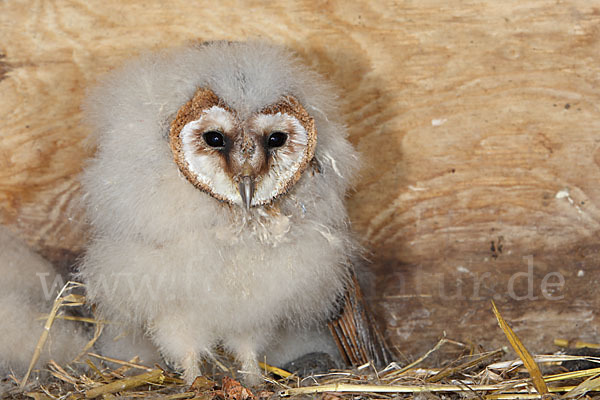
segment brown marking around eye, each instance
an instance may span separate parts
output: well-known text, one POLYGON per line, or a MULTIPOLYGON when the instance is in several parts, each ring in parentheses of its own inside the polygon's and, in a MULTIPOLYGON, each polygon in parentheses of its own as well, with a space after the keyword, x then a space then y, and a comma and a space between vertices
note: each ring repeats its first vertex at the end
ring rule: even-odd
MULTIPOLYGON (((195 148, 194 153, 198 155, 206 154, 208 152, 212 153, 215 157, 219 159, 220 168, 231 177, 232 172, 229 157, 232 146, 232 139, 230 138, 223 132, 226 142, 224 147, 219 149, 208 146, 205 142, 203 135, 206 130, 201 126, 195 131, 195 135, 193 142, 195 148)), ((201 183, 196 186, 203 190, 204 185, 201 183)), ((212 193, 212 191, 206 190, 207 192, 212 193)), ((212 194, 216 197, 218 195, 212 194)))
POLYGON ((264 163, 265 167, 261 173, 267 173, 270 168, 273 161, 273 154, 283 154, 290 155, 300 151, 300 148, 304 146, 299 144, 293 143, 293 138, 295 134, 295 130, 296 126, 290 121, 285 121, 285 129, 278 129, 271 132, 265 132, 263 140, 264 156, 266 162, 264 163), (282 147, 271 149, 268 146, 268 139, 270 134, 275 131, 280 131, 285 132, 288 136, 286 142, 282 147))
MULTIPOLYGON (((307 143, 304 156, 298 169, 292 178, 286 182, 285 187, 276 195, 279 196, 285 193, 297 182, 312 160, 313 160, 317 142, 317 132, 314 120, 295 97, 288 95, 283 98, 283 100, 275 104, 264 108, 260 113, 263 114, 287 114, 297 119, 307 132, 307 143)), ((287 132, 290 136, 293 131, 293 125, 291 123, 287 132)), ((286 151, 284 148, 275 151, 286 151)), ((287 143, 284 147, 288 145, 287 143)))
POLYGON ((226 132, 212 128, 213 125, 209 123, 201 123, 197 129, 195 129, 194 134, 193 142, 195 149, 195 154, 202 154, 206 152, 212 152, 216 154, 226 160, 232 146, 233 138, 229 136, 226 132), (218 131, 223 134, 225 141, 225 146, 221 148, 214 148, 207 145, 204 138, 204 133, 212 130, 218 131))
MULTIPOLYGON (((184 126, 190 122, 200 119, 204 111, 214 106, 222 107, 233 115, 235 114, 223 101, 216 96, 212 90, 205 88, 199 88, 191 99, 179 109, 175 118, 171 123, 169 135, 169 143, 176 163, 179 169, 189 182, 199 189, 222 201, 230 201, 217 193, 213 192, 211 188, 198 180, 197 178, 190 170, 185 159, 180 133, 184 126)), ((199 132, 197 138, 194 142, 198 152, 205 148, 202 132, 199 132)), ((227 153, 222 151, 221 158, 224 169, 228 168, 227 153)))

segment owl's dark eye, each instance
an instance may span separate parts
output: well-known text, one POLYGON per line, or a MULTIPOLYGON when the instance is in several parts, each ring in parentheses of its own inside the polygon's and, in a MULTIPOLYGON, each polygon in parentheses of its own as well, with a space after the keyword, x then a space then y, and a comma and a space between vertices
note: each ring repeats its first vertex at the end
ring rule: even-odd
POLYGON ((220 147, 224 147, 225 145, 225 139, 224 134, 218 131, 208 131, 204 133, 203 132, 203 136, 204 140, 208 146, 217 148, 220 147))
POLYGON ((275 131, 270 134, 267 140, 267 146, 270 148, 275 148, 280 147, 284 145, 286 141, 288 136, 287 133, 279 131, 275 131))

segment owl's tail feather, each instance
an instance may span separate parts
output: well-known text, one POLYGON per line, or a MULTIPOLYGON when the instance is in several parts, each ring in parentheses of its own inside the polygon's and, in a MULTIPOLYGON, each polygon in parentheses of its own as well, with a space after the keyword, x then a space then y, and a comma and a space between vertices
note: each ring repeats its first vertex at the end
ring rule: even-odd
POLYGON ((358 366, 371 362, 377 367, 384 367, 391 363, 393 355, 376 325, 367 307, 355 273, 351 269, 351 285, 346 291, 343 301, 343 308, 337 317, 329 322, 329 328, 343 359, 347 365, 358 366))

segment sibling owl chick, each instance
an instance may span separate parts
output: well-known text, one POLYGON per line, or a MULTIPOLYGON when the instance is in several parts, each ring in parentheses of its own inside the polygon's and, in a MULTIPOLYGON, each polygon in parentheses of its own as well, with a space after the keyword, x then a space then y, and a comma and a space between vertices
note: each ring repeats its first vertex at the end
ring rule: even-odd
MULTIPOLYGON (((49 262, 34 252, 22 241, 13 235, 7 228, 0 225, 0 379, 11 372, 20 379, 27 370, 44 327, 44 321, 38 318, 51 310, 57 291, 61 289, 57 284, 57 273, 49 262)), ((63 365, 72 360, 82 350, 89 339, 79 324, 56 319, 49 333, 48 341, 43 348, 36 366, 43 367, 48 360, 52 359, 63 365)))
POLYGON ((305 68, 292 53, 282 48, 262 43, 214 42, 144 56, 108 76, 83 106, 97 139, 97 153, 85 170, 82 180, 94 235, 80 269, 80 276, 87 285, 88 295, 105 318, 145 332, 166 359, 180 367, 189 382, 199 373, 198 363, 220 345, 235 355, 253 383, 259 375, 257 360, 267 356, 267 362, 283 363, 310 351, 334 351, 331 343, 319 332, 337 308, 359 249, 350 232, 344 197, 357 163, 357 155, 347 140, 345 128, 337 122, 332 91, 321 77, 305 68), (291 337, 304 338, 292 346, 283 343, 291 337))

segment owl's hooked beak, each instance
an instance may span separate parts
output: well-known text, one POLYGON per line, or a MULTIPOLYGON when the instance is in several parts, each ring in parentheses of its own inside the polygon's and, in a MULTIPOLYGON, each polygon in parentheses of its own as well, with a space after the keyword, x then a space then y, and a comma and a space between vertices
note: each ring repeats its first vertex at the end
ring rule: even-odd
POLYGON ((242 177, 238 185, 238 187, 242 200, 246 207, 246 209, 250 209, 252 200, 254 193, 254 182, 251 176, 246 176, 242 177))

